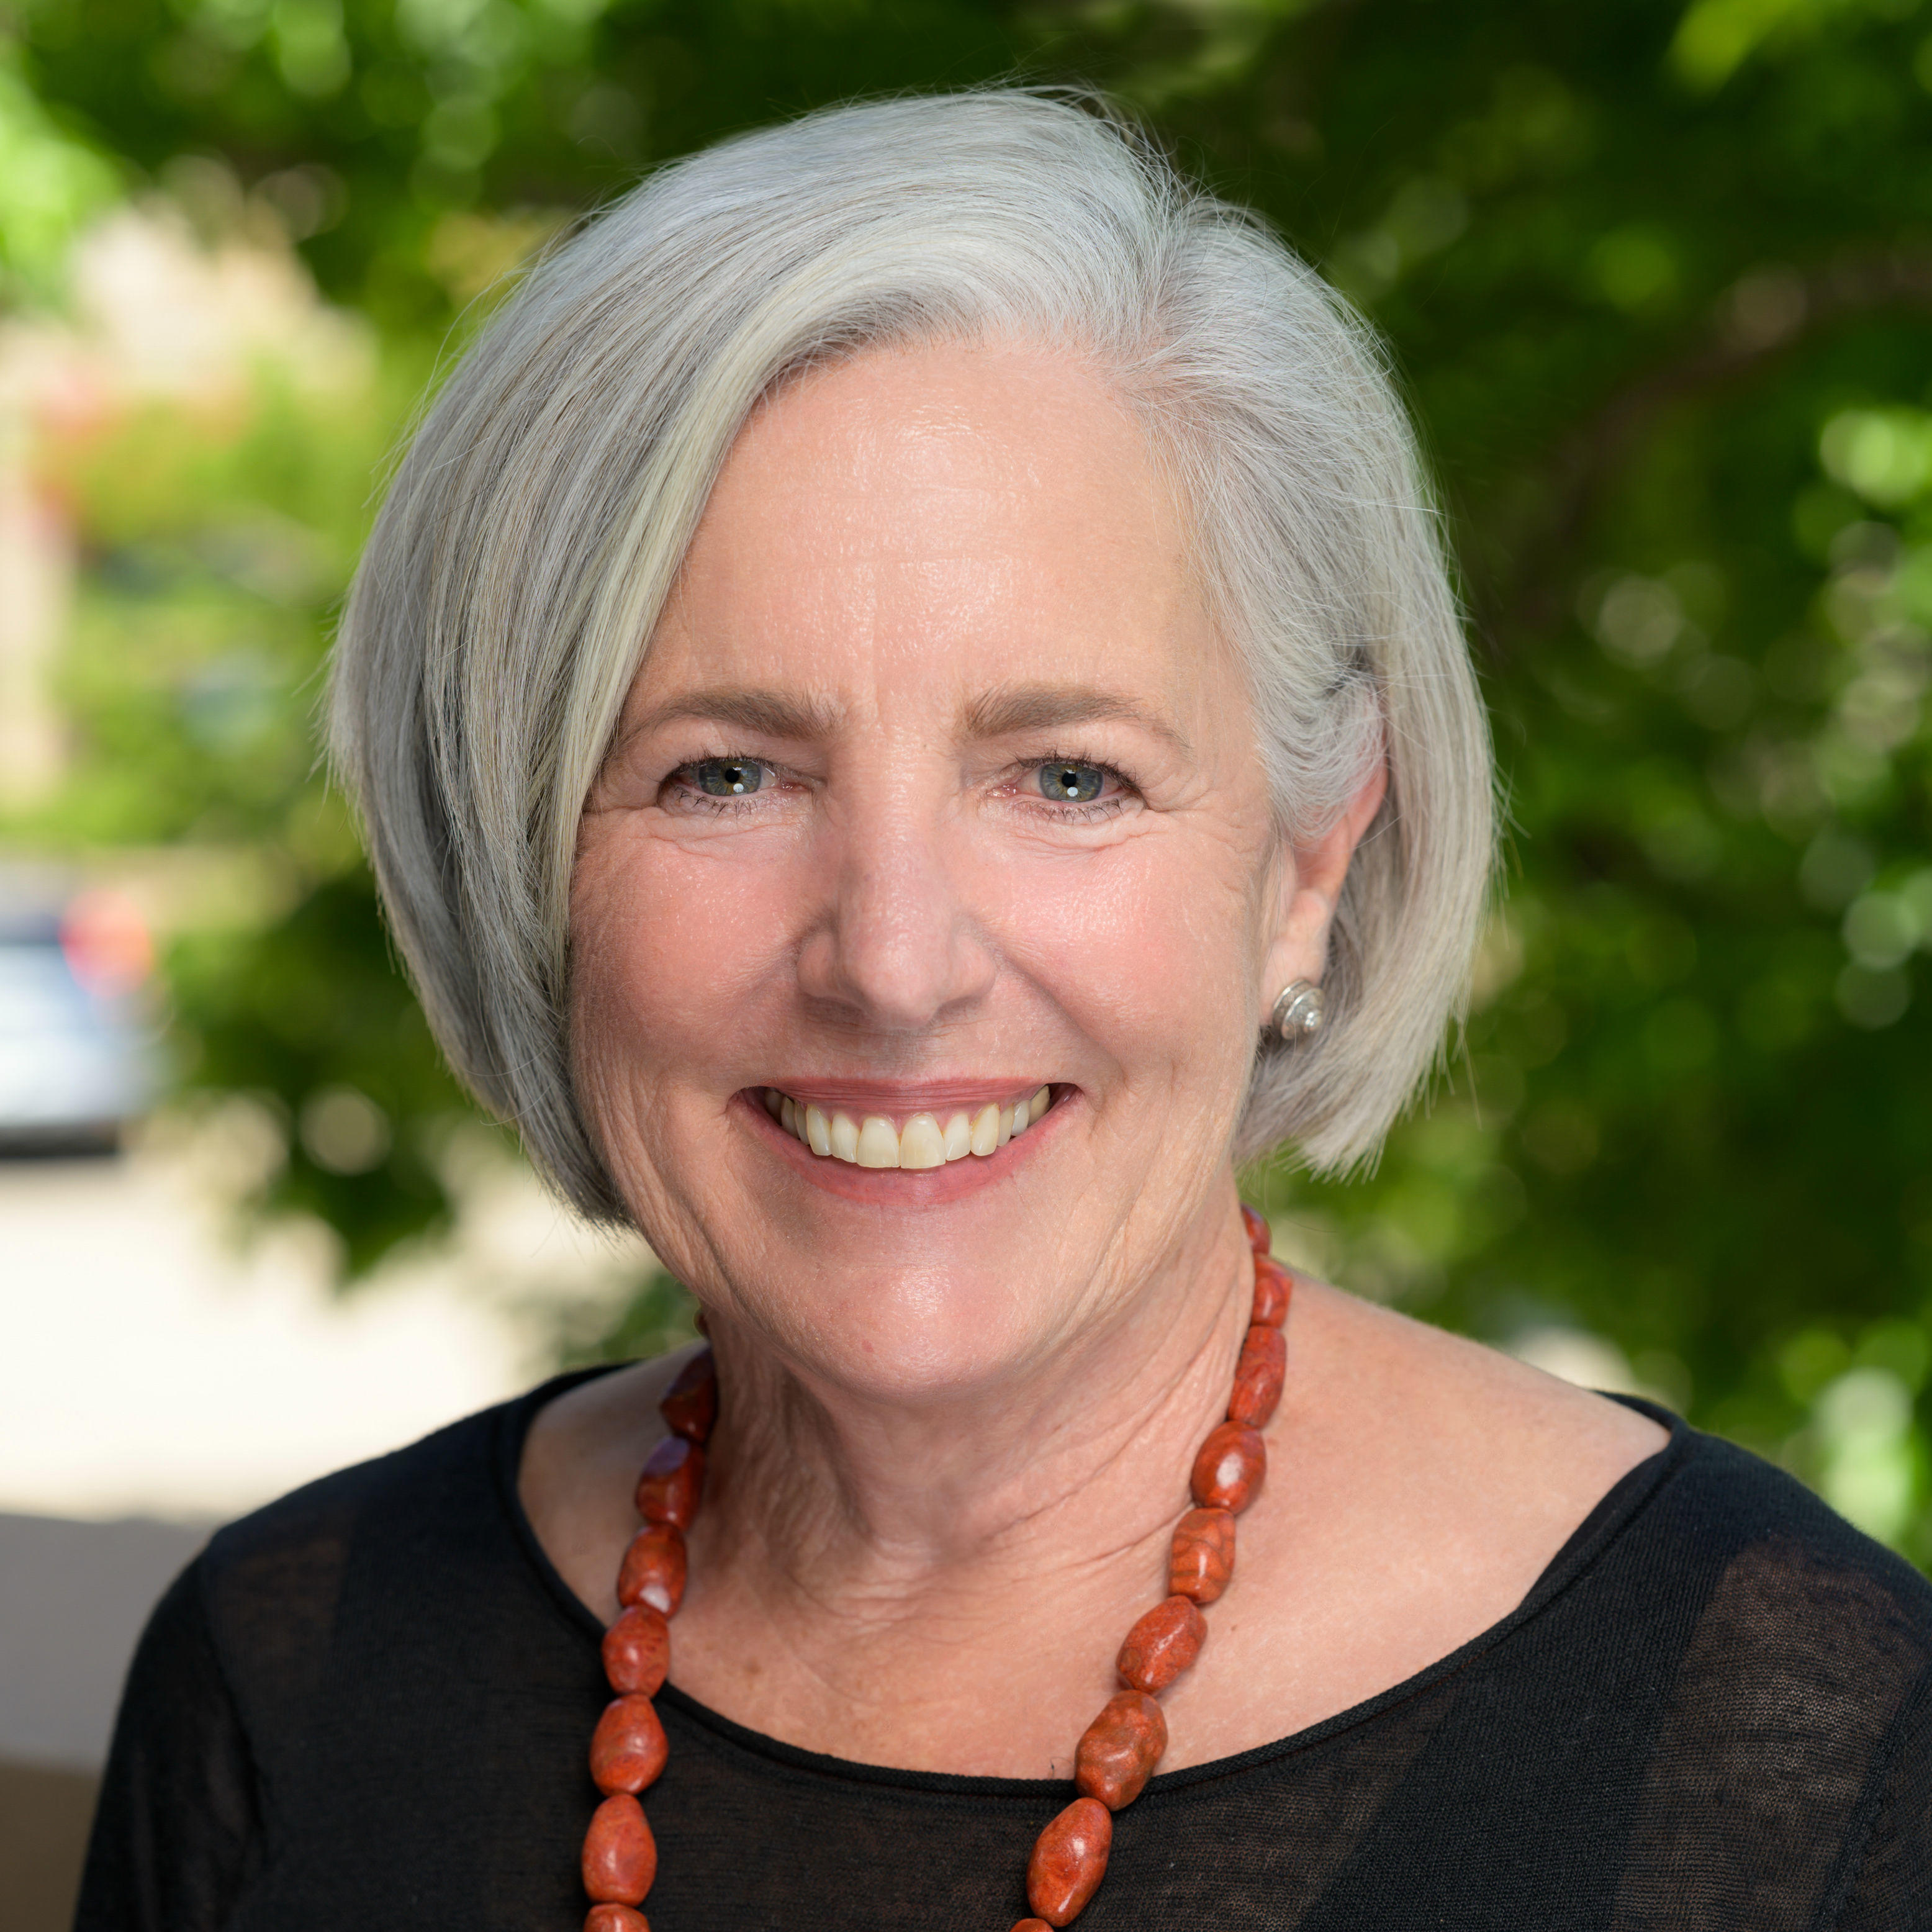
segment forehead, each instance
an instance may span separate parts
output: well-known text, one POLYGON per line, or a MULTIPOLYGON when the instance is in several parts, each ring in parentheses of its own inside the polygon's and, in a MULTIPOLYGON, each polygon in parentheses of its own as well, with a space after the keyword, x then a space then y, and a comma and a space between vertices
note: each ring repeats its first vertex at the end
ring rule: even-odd
POLYGON ((1091 680, 1162 692, 1184 710, 1213 655, 1178 503, 1140 424, 1093 372, 1073 356, 1024 346, 950 345, 873 352, 809 374, 763 404, 736 440, 713 492, 645 670, 648 684, 689 679, 742 684, 802 680, 844 699, 916 683, 921 694, 957 704, 990 684, 1091 680))

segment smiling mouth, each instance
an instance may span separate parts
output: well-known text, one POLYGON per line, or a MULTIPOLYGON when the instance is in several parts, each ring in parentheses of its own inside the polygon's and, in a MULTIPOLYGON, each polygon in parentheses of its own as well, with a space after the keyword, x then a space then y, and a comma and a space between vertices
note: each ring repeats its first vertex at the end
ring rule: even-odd
POLYGON ((988 1157, 1039 1120, 1052 1105, 1052 1089, 1043 1086, 1004 1103, 988 1102, 975 1109, 916 1112, 901 1123, 886 1115, 826 1110, 771 1087, 758 1090, 758 1096, 772 1117, 818 1156, 869 1168, 931 1169, 970 1157, 988 1157))

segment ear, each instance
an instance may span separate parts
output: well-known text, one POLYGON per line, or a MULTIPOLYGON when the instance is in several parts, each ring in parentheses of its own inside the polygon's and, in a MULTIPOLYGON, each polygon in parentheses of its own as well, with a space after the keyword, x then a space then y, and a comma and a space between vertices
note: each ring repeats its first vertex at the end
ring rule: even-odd
POLYGON ((1262 1012, 1257 1024, 1265 1024, 1269 1010, 1281 989, 1298 979, 1320 983, 1325 970, 1330 932, 1348 868, 1358 844, 1374 819, 1387 791, 1388 773, 1385 760, 1378 757, 1371 772, 1337 818, 1317 838, 1284 847, 1280 855, 1276 927, 1265 958, 1262 1012))

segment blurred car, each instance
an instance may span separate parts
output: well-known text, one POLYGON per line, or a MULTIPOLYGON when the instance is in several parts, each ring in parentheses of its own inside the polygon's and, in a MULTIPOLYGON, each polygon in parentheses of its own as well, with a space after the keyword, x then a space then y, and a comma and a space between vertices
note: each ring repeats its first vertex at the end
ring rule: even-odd
POLYGON ((0 890, 0 1154, 112 1150, 124 1126, 146 1111, 156 1089, 156 1050, 147 994, 153 964, 153 942, 136 909, 120 894, 88 890, 61 901, 0 890))

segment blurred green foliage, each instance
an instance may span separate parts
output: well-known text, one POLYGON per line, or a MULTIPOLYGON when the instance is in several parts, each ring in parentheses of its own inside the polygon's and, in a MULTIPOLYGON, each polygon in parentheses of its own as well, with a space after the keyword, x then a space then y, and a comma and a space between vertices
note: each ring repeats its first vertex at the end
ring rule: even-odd
POLYGON ((0 35, 0 292, 45 296, 57 286, 70 238, 80 224, 112 201, 119 186, 118 171, 110 159, 69 130, 29 87, 11 40, 0 35))
MULTIPOLYGON (((26 126, 88 168, 104 153, 202 221, 272 216, 329 293, 380 329, 380 374, 352 411, 259 386, 249 422, 214 439, 184 418, 124 424, 71 467, 88 563, 68 682, 84 754, 35 836, 248 846, 274 881, 258 915, 180 947, 172 973, 189 1078, 275 1095, 292 1130, 275 1198, 326 1216, 359 1266, 450 1211, 435 1150, 458 1103, 394 972, 342 818, 312 771, 307 718, 330 613, 368 512, 368 478, 452 317, 544 236, 662 159, 733 130, 854 93, 1019 76, 1100 82, 1142 109, 1190 167, 1269 214, 1385 332, 1438 472, 1496 728, 1511 820, 1506 909, 1486 948, 1477 1007, 1442 1090, 1399 1130, 1372 1178, 1315 1186, 1281 1165, 1256 1177, 1282 1246, 1361 1288, 1490 1339, 1592 1336, 1695 1419, 1786 1460, 1869 1528, 1932 1558, 1925 1427, 1932 1337, 1932 772, 1924 706, 1932 654, 1932 12, 1912 0, 1173 0, 1110 4, 850 0, 14 0, 0 74, 0 145, 26 126)), ((679 1318, 659 1282, 620 1336, 584 1339, 578 1354, 641 1346, 679 1318)), ((0 191, 0 248, 24 230, 0 191)))

